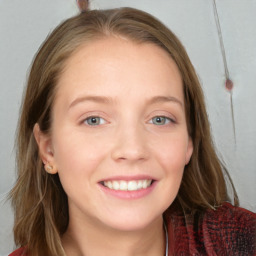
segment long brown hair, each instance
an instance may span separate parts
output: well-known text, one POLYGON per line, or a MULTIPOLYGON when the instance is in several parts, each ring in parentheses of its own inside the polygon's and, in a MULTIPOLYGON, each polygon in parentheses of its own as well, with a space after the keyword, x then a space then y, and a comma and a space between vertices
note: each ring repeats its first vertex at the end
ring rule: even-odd
POLYGON ((51 255, 60 256, 65 254, 61 244, 61 237, 66 230, 69 222, 67 197, 63 189, 57 174, 51 175, 44 171, 38 148, 33 133, 33 126, 38 123, 42 132, 48 134, 51 128, 51 111, 54 100, 57 81, 65 66, 66 61, 82 44, 91 43, 104 37, 115 36, 122 36, 138 44, 153 43, 164 49, 176 62, 183 80, 187 127, 193 142, 194 150, 189 164, 185 167, 184 174, 180 189, 174 204, 179 203, 186 211, 213 208, 228 200, 223 168, 215 152, 211 137, 209 124, 202 91, 195 71, 183 46, 174 34, 159 21, 147 13, 130 8, 123 8, 119 9, 87 11, 65 21, 54 30, 40 48, 33 62, 30 72, 22 107, 17 137, 17 157, 18 179, 10 195, 15 213, 14 238, 17 246, 25 246, 31 255, 51 255))

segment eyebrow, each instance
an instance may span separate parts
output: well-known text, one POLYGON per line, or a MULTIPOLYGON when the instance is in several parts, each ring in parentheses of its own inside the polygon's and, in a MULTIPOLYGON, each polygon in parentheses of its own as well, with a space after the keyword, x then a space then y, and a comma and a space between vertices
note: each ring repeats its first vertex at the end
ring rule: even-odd
POLYGON ((108 103, 112 102, 113 100, 110 98, 103 96, 86 96, 82 97, 76 98, 74 101, 73 100, 69 106, 69 109, 80 103, 88 101, 107 104, 108 103))
MULTIPOLYGON (((70 109, 71 108, 80 103, 88 101, 106 104, 108 104, 114 101, 113 99, 105 96, 86 96, 77 98, 73 101, 72 101, 68 108, 70 109)), ((176 103, 182 107, 183 109, 183 104, 180 100, 175 97, 171 96, 154 96, 154 97, 149 99, 147 102, 147 104, 154 104, 167 102, 171 102, 176 103)))
POLYGON ((171 96, 156 96, 152 98, 147 102, 150 104, 162 103, 163 101, 163 103, 166 102, 171 102, 176 103, 182 107, 183 109, 183 105, 182 100, 181 102, 178 98, 171 96))

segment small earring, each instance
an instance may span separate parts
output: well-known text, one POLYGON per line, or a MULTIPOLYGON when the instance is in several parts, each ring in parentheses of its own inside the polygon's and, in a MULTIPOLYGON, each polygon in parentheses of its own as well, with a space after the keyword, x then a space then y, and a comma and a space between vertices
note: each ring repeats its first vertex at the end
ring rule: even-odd
POLYGON ((46 164, 44 167, 46 171, 47 172, 51 174, 55 174, 56 172, 55 168, 51 165, 50 164, 46 164))

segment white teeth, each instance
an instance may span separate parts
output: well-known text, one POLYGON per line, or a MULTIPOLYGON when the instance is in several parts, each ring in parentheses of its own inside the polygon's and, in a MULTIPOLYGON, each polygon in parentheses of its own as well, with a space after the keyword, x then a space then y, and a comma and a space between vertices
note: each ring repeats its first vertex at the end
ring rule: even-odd
POLYGON ((145 187, 146 189, 148 182, 147 184, 147 180, 144 180, 142 185, 144 189, 145 187))
MULTIPOLYGON (((144 188, 143 187, 143 181, 139 180, 141 181, 139 181, 137 187, 138 185, 138 189, 144 188)), ((150 182, 151 184, 151 180, 149 180, 150 182)))
POLYGON ((152 182, 152 180, 141 180, 123 181, 125 180, 118 181, 114 180, 116 181, 104 181, 104 186, 109 188, 110 189, 125 191, 134 191, 142 189, 144 189, 150 186, 152 182))
POLYGON ((107 185, 108 187, 112 189, 113 187, 111 182, 109 181, 108 180, 107 185))
POLYGON ((118 181, 114 181, 112 184, 113 186, 114 191, 115 190, 119 190, 119 186, 120 188, 119 183, 118 181))
POLYGON ((120 184, 120 190, 127 190, 127 186, 128 188, 127 183, 128 182, 123 181, 121 181, 120 184))
POLYGON ((128 189, 129 191, 133 191, 137 190, 137 182, 135 181, 129 181, 128 184, 128 189))

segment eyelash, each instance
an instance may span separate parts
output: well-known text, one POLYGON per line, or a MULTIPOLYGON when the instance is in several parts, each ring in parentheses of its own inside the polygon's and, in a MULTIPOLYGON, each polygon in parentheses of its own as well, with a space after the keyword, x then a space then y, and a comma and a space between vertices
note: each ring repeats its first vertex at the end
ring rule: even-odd
MULTIPOLYGON (((176 123, 176 121, 169 117, 165 116, 158 115, 160 116, 155 116, 150 119, 149 123, 157 126, 161 126, 168 125, 170 123, 176 123), (164 121, 164 123, 154 123, 154 120, 157 121, 157 119, 161 121, 164 121)), ((107 121, 103 118, 99 116, 90 116, 86 118, 81 122, 89 126, 97 126, 105 124, 107 121), (89 124, 90 119, 93 123, 89 124), (93 120, 94 118, 94 122, 93 120), (98 119, 98 123, 97 121, 98 119)))
POLYGON ((159 126, 162 126, 167 125, 171 123, 175 124, 176 122, 175 120, 169 117, 160 115, 159 116, 155 116, 152 118, 151 118, 149 123, 152 124, 159 126), (164 124, 159 124, 153 123, 154 121, 152 120, 156 119, 154 120, 158 119, 166 121, 165 122, 164 124))
POLYGON ((102 125, 106 123, 106 120, 103 118, 99 116, 90 116, 88 117, 81 122, 84 123, 89 126, 95 126, 102 125), (95 119, 100 119, 100 122, 96 124, 90 124, 89 125, 88 120, 92 119, 90 120, 95 119), (105 123, 102 123, 102 119, 103 121, 105 123))

